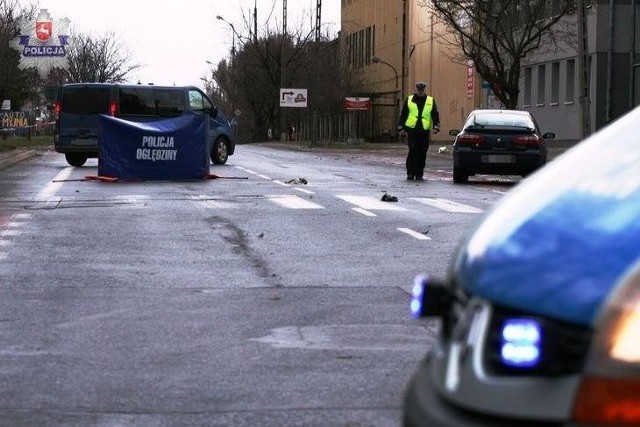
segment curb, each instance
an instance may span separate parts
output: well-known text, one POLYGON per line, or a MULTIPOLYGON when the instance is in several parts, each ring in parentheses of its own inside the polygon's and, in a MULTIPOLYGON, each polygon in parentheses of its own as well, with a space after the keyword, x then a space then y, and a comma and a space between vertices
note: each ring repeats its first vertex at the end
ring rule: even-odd
POLYGON ((15 164, 35 156, 38 152, 35 150, 12 150, 14 151, 0 152, 0 171, 14 165, 15 164))

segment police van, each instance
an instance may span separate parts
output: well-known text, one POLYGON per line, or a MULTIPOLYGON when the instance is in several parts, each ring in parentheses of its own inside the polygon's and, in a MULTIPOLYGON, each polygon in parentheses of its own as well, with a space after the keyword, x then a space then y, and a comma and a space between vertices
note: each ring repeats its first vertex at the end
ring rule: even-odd
POLYGON ((177 117, 188 111, 209 115, 209 130, 211 151, 210 156, 212 162, 218 165, 225 164, 229 156, 235 154, 235 135, 226 117, 217 108, 204 92, 194 86, 166 86, 101 83, 69 83, 59 87, 54 110, 56 116, 54 138, 54 147, 56 152, 65 154, 66 160, 70 165, 78 167, 84 165, 88 158, 98 158, 99 115, 104 114, 135 122, 146 122, 177 117))

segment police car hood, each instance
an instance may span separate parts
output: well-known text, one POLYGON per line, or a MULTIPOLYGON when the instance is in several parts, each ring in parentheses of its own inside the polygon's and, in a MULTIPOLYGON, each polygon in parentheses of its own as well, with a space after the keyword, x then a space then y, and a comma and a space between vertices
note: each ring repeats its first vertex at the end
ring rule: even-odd
POLYGON ((459 285, 474 295, 488 299, 497 304, 586 326, 593 325, 599 310, 609 294, 632 264, 640 259, 640 144, 637 131, 640 115, 640 106, 557 158, 513 189, 492 209, 460 248, 453 267, 453 273, 459 285))

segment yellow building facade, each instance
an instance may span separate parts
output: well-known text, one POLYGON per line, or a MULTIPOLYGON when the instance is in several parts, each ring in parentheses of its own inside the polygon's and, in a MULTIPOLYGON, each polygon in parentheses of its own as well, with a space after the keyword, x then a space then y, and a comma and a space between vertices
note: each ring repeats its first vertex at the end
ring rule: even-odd
POLYGON ((406 97, 413 92, 415 81, 426 81, 427 92, 434 97, 439 111, 442 131, 433 140, 451 140, 448 129, 460 129, 464 120, 470 111, 481 103, 481 86, 472 65, 465 60, 450 39, 444 35, 443 27, 437 24, 423 0, 342 0, 341 20, 341 36, 345 52, 344 57, 348 67, 356 76, 356 96, 371 96, 373 103, 372 117, 374 134, 377 138, 384 136, 394 138, 397 134, 397 120, 402 103, 406 97))

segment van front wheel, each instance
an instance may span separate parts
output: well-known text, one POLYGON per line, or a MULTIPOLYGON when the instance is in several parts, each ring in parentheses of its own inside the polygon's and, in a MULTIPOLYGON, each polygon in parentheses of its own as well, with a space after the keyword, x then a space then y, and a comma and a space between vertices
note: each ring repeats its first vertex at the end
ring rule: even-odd
POLYGON ((81 153, 66 153, 65 155, 67 163, 75 167, 79 167, 83 166, 86 162, 87 160, 87 156, 81 153))
POLYGON ((219 137, 215 142, 211 154, 211 160, 214 164, 219 165, 225 164, 227 161, 229 156, 228 153, 228 143, 225 137, 219 137))

